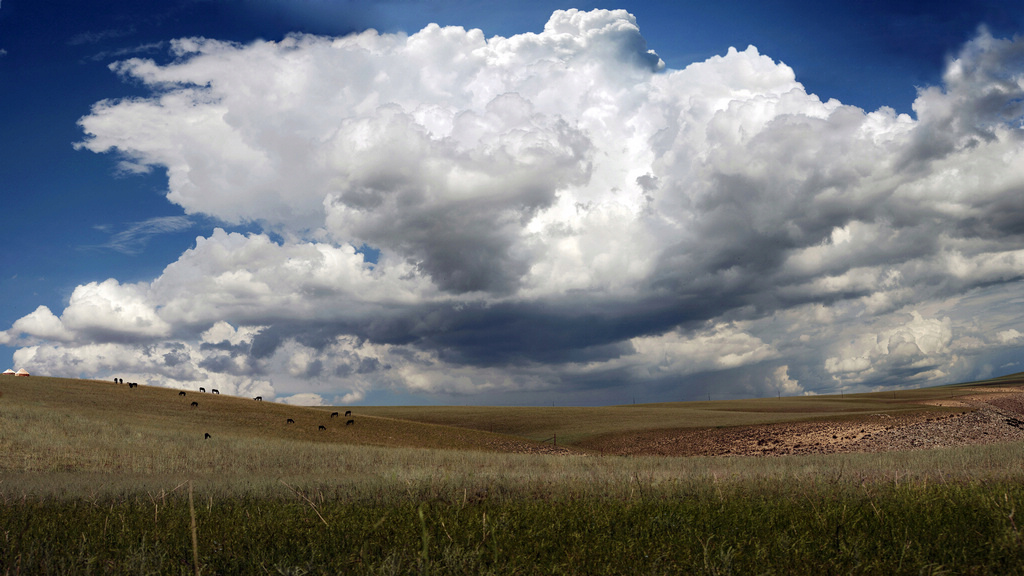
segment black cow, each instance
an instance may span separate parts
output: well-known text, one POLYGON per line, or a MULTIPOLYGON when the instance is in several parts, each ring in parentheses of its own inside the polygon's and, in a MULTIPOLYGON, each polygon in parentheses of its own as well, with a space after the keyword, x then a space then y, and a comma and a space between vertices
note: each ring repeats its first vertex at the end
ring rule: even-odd
POLYGON ((323 425, 319 425, 318 430, 321 431, 325 431, 326 429, 327 428, 323 425))
POLYGON ((186 396, 186 392, 184 391, 180 391, 178 395, 181 396, 186 396))
POLYGON ((210 391, 214 394, 220 394, 218 389, 213 389, 210 391))
POLYGON ((134 388, 134 387, 133 383, 128 383, 128 385, 129 389, 134 388))
POLYGON ((211 437, 212 436, 208 433, 205 433, 204 438, 205 439, 210 439, 211 437))
POLYGON ((350 425, 354 425, 354 420, 351 420, 351 419, 346 422, 346 426, 350 425))
POLYGON ((288 418, 286 421, 286 424, 294 424, 295 422, 292 418, 288 418))
POLYGON ((351 416, 352 414, 351 410, 349 410, 345 412, 345 416, 351 416))
POLYGON ((257 401, 261 401, 263 400, 262 396, 258 396, 254 398, 257 401))
POLYGON ((331 418, 334 418, 339 416, 339 412, 332 412, 331 414, 331 418))
POLYGON ((199 390, 201 393, 205 393, 206 391, 207 390, 203 387, 200 387, 199 390))
POLYGON ((138 387, 138 383, 130 383, 130 385, 132 388, 136 388, 138 387))
POLYGON ((191 407, 196 408, 194 407, 198 407, 198 402, 194 401, 192 402, 191 403, 191 407))

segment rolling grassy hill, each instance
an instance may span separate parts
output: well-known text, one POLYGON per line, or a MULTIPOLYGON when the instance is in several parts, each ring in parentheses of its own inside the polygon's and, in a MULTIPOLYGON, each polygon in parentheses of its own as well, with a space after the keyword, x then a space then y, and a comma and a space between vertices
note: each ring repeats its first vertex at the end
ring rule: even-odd
MULTIPOLYGON (((354 424, 346 426, 347 417, 331 418, 332 411, 345 412, 346 408, 301 407, 230 396, 188 391, 184 397, 175 389, 145 386, 129 389, 127 385, 103 381, 42 377, 0 377, 0 404, 7 412, 7 428, 20 420, 42 418, 33 424, 39 436, 47 417, 65 431, 49 430, 50 440, 68 435, 72 428, 85 435, 107 434, 141 442, 146 438, 197 440, 209 433, 216 439, 230 438, 263 441, 494 451, 514 449, 557 437, 558 446, 582 445, 595 438, 648 430, 740 426, 818 419, 855 418, 860 416, 943 410, 921 402, 980 392, 987 386, 1023 384, 1024 373, 974 383, 921 389, 838 396, 812 396, 700 402, 685 402, 599 407, 530 407, 400 406, 352 407, 354 424)), ((30 458, 32 449, 26 445, 19 450, 17 438, 32 437, 33 431, 28 427, 19 434, 5 434, 0 441, 9 459, 26 450, 30 458)))
POLYGON ((92 427, 104 432, 120 433, 127 438, 137 437, 203 439, 208 432, 215 440, 227 437, 254 440, 275 440, 301 442, 406 447, 488 450, 500 438, 493 434, 466 428, 443 427, 434 424, 365 414, 356 408, 352 417, 331 417, 331 412, 340 410, 295 406, 230 396, 188 391, 183 397, 174 389, 141 385, 131 389, 126 385, 103 381, 42 377, 7 377, 0 378, 0 402, 8 412, 17 409, 21 414, 8 414, 16 420, 31 415, 45 415, 83 431, 92 427))
POLYGON ((661 429, 710 428, 828 419, 851 419, 876 414, 895 414, 927 411, 943 412, 948 410, 928 405, 924 402, 983 392, 986 385, 1007 385, 1024 383, 1023 374, 985 382, 929 388, 848 395, 828 395, 717 401, 704 401, 598 407, 484 407, 452 406, 430 407, 396 406, 362 407, 358 410, 363 414, 513 435, 537 441, 556 437, 559 445, 585 444, 593 438, 661 429))

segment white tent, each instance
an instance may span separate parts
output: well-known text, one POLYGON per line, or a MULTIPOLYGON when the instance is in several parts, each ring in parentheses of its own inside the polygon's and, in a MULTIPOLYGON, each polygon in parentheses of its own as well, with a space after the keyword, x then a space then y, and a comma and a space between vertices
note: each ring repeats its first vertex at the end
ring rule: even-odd
POLYGON ((4 374, 2 375, 14 375, 16 374, 14 370, 12 369, 8 369, 2 373, 4 374))
POLYGON ((23 368, 18 370, 15 374, 17 375, 15 376, 30 376, 29 372, 23 368))

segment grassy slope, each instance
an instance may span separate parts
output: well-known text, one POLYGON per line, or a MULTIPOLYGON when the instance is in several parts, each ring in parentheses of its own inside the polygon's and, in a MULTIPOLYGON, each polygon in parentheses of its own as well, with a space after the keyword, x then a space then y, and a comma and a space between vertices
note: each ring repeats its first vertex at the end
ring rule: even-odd
MULTIPOLYGON (((732 478, 804 478, 814 482, 833 476, 868 479, 1016 477, 1024 466, 1024 453, 1014 444, 904 453, 860 454, 781 458, 547 457, 531 454, 507 454, 528 444, 515 436, 366 415, 369 408, 353 408, 356 425, 347 427, 330 416, 331 408, 307 408, 190 392, 183 399, 172 389, 118 386, 108 382, 36 377, 0 380, 0 495, 14 493, 69 495, 111 494, 171 490, 190 478, 209 493, 226 495, 292 493, 282 482, 305 487, 328 486, 352 496, 377 498, 381 495, 465 498, 480 490, 513 494, 579 493, 620 495, 662 484, 674 490, 685 483, 732 478), (329 428, 325 433, 315 430, 321 422, 329 428), (199 408, 188 407, 195 398, 199 408)), ((616 427, 635 429, 663 424, 696 426, 700 420, 680 420, 694 412, 707 423, 790 419, 852 410, 850 418, 866 412, 923 409, 914 405, 876 395, 850 399, 844 406, 834 407, 834 399, 776 400, 775 411, 766 408, 768 400, 735 403, 539 410, 499 408, 416 409, 411 417, 450 417, 456 424, 521 430, 521 434, 542 437, 542 425, 579 431, 581 438, 616 427)), ((914 399, 965 391, 938 389, 906 394, 914 399)))
MULTIPOLYGON (((601 436, 657 429, 702 428, 752 425, 803 420, 847 418, 883 413, 888 414, 945 410, 920 403, 984 391, 984 387, 976 384, 838 396, 810 396, 701 402, 687 402, 599 407, 465 407, 453 406, 431 407, 361 407, 359 412, 378 416, 515 435, 535 440, 546 440, 557 434, 559 444, 573 445, 601 436)), ((1024 379, 1019 375, 985 383, 1006 385, 1024 383, 1024 379)))
POLYGON ((217 438, 231 437, 253 440, 281 440, 314 443, 487 450, 501 437, 492 434, 463 428, 446 428, 423 422, 399 421, 384 417, 366 415, 356 408, 352 426, 344 425, 349 418, 330 418, 330 410, 256 401, 252 399, 188 391, 182 398, 178 390, 140 385, 133 389, 111 382, 43 377, 7 377, 0 378, 0 401, 8 408, 20 407, 24 411, 68 416, 83 430, 92 424, 131 436, 202 439, 206 432, 217 438), (193 401, 198 402, 198 407, 190 407, 193 401), (295 424, 285 423, 291 417, 295 424), (319 431, 320 424, 328 429, 319 431))
POLYGON ((182 398, 175 389, 141 386, 134 389, 111 382, 42 377, 23 378, 8 376, 0 378, 0 402, 29 411, 69 415, 83 427, 91 423, 129 435, 147 434, 164 437, 201 438, 204 433, 241 439, 403 447, 491 450, 511 436, 530 441, 544 441, 557 435, 559 445, 571 445, 601 436, 655 429, 734 426, 829 418, 856 418, 862 415, 939 410, 919 403, 982 391, 986 385, 1024 384, 1024 373, 974 384, 843 396, 816 396, 595 407, 353 407, 355 425, 345 426, 346 417, 330 418, 330 412, 345 409, 300 407, 229 396, 189 392, 182 398), (193 400, 200 404, 194 409, 190 405, 193 400), (290 417, 296 424, 285 424, 290 417))

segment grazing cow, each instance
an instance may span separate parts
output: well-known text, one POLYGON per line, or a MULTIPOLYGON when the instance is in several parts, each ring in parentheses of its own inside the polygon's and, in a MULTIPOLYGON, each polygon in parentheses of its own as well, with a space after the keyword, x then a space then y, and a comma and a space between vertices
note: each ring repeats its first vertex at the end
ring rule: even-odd
POLYGON ((204 439, 210 439, 211 437, 212 436, 208 433, 205 433, 204 439))
POLYGON ((295 422, 292 418, 288 418, 286 421, 286 424, 294 424, 295 422))
POLYGON ((321 431, 325 431, 326 429, 327 428, 323 425, 319 425, 318 430, 321 431))
POLYGON ((210 391, 214 394, 220 394, 218 389, 213 389, 210 391))
POLYGON ((191 403, 191 407, 196 408, 194 407, 198 407, 198 402, 194 401, 192 402, 191 403))
POLYGON ((332 412, 331 414, 331 418, 334 418, 339 416, 339 412, 332 412))
POLYGON ((206 391, 207 390, 203 387, 200 387, 199 390, 201 393, 205 393, 206 391))
POLYGON ((262 396, 259 396, 255 397, 255 400, 258 401, 263 401, 262 396))
POLYGON ((351 416, 352 414, 351 410, 349 410, 345 412, 345 416, 351 416))
POLYGON ((138 387, 138 383, 130 383, 130 385, 132 388, 136 388, 138 387))
POLYGON ((179 396, 186 396, 186 392, 184 391, 180 391, 179 394, 179 396))
POLYGON ((130 389, 134 387, 135 386, 131 383, 128 383, 129 390, 130 389))
POLYGON ((346 422, 346 426, 350 425, 354 425, 354 420, 351 419, 346 422))

